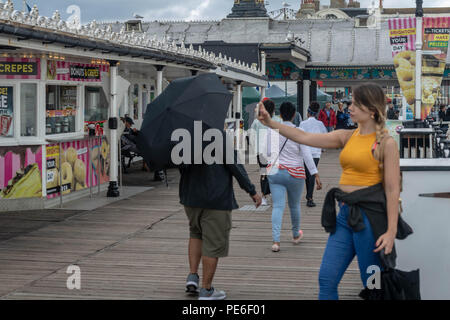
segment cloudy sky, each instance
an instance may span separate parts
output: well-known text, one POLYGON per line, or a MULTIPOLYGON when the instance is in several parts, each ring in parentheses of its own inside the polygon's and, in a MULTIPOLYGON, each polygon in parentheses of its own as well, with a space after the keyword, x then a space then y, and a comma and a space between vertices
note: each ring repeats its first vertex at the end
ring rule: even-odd
MULTIPOLYGON (((33 0, 26 0, 30 6, 37 5, 41 15, 51 16, 54 11, 59 10, 63 19, 67 19, 70 15, 67 11, 67 8, 72 5, 76 5, 80 7, 81 11, 81 17, 83 24, 94 19, 98 21, 108 21, 125 20, 130 18, 136 13, 144 17, 146 21, 161 20, 220 20, 230 13, 233 5, 233 0, 148 0, 33 0)), ((269 4, 266 6, 269 11, 280 9, 284 1, 290 4, 292 9, 298 10, 300 6, 301 0, 266 0, 269 4)), ((415 0, 384 0, 384 7, 415 7, 415 0)), ((450 7, 450 0, 424 0, 424 7, 450 7)), ((362 7, 369 7, 373 0, 359 0, 362 7)), ((21 9, 23 5, 23 0, 13 0, 15 7, 21 9)), ((330 0, 322 0, 322 5, 328 5, 330 0)), ((378 0, 374 2, 378 4, 378 0)))

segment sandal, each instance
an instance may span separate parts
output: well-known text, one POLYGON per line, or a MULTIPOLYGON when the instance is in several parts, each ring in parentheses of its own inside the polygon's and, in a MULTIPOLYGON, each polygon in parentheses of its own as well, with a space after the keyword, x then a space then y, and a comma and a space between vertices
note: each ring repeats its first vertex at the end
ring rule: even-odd
POLYGON ((303 231, 301 230, 299 230, 299 237, 297 238, 295 238, 292 240, 293 244, 299 244, 301 240, 303 237, 303 231))
POLYGON ((273 244, 271 249, 272 249, 273 252, 279 252, 280 250, 280 246, 277 244, 273 244))

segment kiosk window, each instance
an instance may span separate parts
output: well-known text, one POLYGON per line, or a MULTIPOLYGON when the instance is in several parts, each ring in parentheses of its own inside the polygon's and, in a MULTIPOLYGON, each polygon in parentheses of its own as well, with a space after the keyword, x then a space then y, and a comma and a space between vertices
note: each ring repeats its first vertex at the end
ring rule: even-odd
POLYGON ((47 115, 46 126, 46 134, 55 134, 75 132, 75 128, 77 109, 77 86, 69 86, 47 85, 46 88, 46 111, 47 115))
POLYGON ((37 129, 37 84, 31 83, 23 83, 20 87, 21 91, 20 91, 21 129, 21 136, 36 136, 37 132, 36 127, 37 129))
POLYGON ((103 88, 97 87, 85 87, 85 121, 89 122, 98 121, 104 121, 108 119, 108 103, 103 88))

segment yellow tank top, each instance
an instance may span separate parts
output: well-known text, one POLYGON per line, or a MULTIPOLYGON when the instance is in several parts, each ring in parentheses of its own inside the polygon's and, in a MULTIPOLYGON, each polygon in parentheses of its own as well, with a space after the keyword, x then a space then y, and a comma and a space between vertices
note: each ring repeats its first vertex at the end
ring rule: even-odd
POLYGON ((343 185, 366 186, 371 186, 382 182, 382 176, 379 167, 379 161, 376 160, 373 155, 372 150, 376 141, 376 133, 365 135, 359 135, 359 128, 354 131, 354 132, 342 151, 340 155, 340 161, 343 172, 339 183, 343 185))

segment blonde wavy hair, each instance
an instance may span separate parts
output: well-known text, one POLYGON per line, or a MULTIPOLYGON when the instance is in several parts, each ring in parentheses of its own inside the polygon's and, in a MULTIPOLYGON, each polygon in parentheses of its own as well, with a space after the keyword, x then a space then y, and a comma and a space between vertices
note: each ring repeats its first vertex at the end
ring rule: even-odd
POLYGON ((372 117, 376 123, 376 145, 374 153, 374 158, 379 161, 379 167, 384 181, 384 149, 386 141, 389 136, 388 130, 386 128, 386 102, 387 104, 386 96, 383 90, 379 85, 372 83, 367 83, 354 87, 352 93, 355 103, 355 107, 362 108, 362 106, 367 107, 369 111, 375 113, 372 117))

